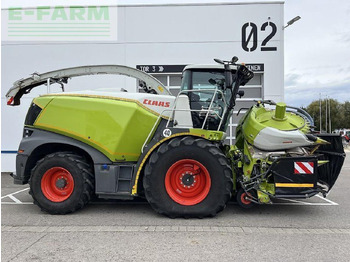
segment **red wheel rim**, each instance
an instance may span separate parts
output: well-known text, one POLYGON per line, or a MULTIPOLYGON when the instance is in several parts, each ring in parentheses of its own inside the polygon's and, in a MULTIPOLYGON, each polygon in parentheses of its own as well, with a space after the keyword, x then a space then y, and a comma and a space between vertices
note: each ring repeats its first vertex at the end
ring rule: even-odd
POLYGON ((211 184, 211 179, 208 171, 202 164, 197 161, 190 159, 184 159, 178 161, 171 166, 167 172, 165 178, 165 187, 167 192, 171 199, 180 204, 188 206, 197 204, 204 200, 208 194, 210 190, 211 184))
POLYGON ((74 187, 74 179, 69 171, 61 167, 53 167, 45 172, 41 180, 41 188, 43 193, 46 198, 53 202, 60 202, 64 201, 69 198, 73 191, 74 187))
POLYGON ((249 195, 251 194, 248 194, 244 192, 242 193, 240 198, 242 203, 246 205, 252 204, 251 203, 251 201, 246 198, 251 196, 249 195))

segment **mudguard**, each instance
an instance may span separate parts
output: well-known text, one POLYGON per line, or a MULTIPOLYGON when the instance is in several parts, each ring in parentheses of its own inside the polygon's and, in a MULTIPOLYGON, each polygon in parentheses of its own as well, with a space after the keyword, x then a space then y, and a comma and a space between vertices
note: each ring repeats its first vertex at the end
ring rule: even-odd
POLYGON ((53 148, 55 145, 59 145, 63 148, 63 146, 69 146, 78 148, 86 152, 90 156, 93 161, 94 165, 103 164, 110 164, 112 163, 107 157, 97 150, 86 144, 72 138, 44 130, 40 130, 35 128, 25 127, 24 133, 29 135, 24 136, 19 146, 19 150, 16 159, 16 172, 13 176, 15 184, 27 184, 30 177, 31 171, 37 161, 32 162, 32 159, 39 160, 35 157, 42 154, 41 147, 45 145, 49 145, 53 148))

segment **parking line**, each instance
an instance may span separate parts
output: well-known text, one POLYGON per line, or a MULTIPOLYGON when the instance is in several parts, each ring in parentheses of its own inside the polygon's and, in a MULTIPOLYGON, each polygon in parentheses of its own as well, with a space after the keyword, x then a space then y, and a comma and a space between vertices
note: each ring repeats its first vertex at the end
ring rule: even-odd
POLYGON ((333 206, 333 204, 329 203, 315 203, 303 202, 301 201, 297 203, 273 203, 273 205, 290 205, 301 206, 305 205, 306 207, 306 205, 313 206, 333 206))
POLYGON ((12 200, 15 202, 1 202, 1 204, 25 204, 14 196, 14 195, 25 191, 29 189, 30 188, 26 188, 21 190, 20 190, 6 195, 1 197, 1 199, 3 199, 7 197, 8 197, 12 200))
POLYGON ((15 192, 13 193, 11 193, 7 195, 1 197, 1 199, 12 196, 13 195, 14 195, 27 190, 29 189, 29 187, 15 192))
POLYGON ((293 199, 279 198, 281 200, 288 201, 288 203, 272 203, 275 205, 311 205, 312 203, 302 201, 293 199))
POLYGON ((328 203, 317 203, 307 202, 299 200, 293 199, 279 198, 282 200, 289 201, 289 203, 273 203, 273 205, 303 205, 320 206, 334 206, 339 205, 339 204, 330 200, 319 195, 314 195, 317 197, 327 202, 328 203))
POLYGON ((12 195, 7 196, 16 203, 19 204, 23 203, 18 199, 12 195))
POLYGON ((325 201, 329 202, 331 205, 339 205, 339 204, 330 200, 326 198, 321 197, 323 196, 317 195, 316 196, 324 200, 325 201))
POLYGON ((18 204, 25 205, 34 204, 31 202, 23 202, 19 203, 11 202, 1 202, 1 205, 17 205, 18 204))

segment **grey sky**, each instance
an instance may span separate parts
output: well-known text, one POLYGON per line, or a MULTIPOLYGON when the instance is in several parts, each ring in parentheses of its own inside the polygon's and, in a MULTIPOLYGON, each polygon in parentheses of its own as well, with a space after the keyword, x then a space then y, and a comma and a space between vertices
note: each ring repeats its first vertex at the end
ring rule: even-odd
MULTIPOLYGON (((318 99, 321 92, 323 97, 327 95, 340 101, 350 100, 350 2, 346 0, 328 1, 330 0, 286 0, 284 12, 286 22, 297 15, 299 15, 303 18, 285 30, 285 99, 287 103, 297 106, 306 106, 313 100, 318 99)), ((161 1, 151 0, 126 0, 122 1, 104 0, 97 1, 89 0, 76 0, 72 1, 64 0, 47 1, 29 0, 1 0, 2 8, 17 6, 36 6, 41 4, 46 5, 87 5, 100 5, 160 3, 193 3, 216 2, 255 2, 257 1, 213 0, 165 0, 161 1)))
POLYGON ((285 19, 299 15, 303 18, 285 31, 285 95, 286 101, 299 106, 303 105, 305 106, 314 99, 318 99, 320 92, 323 96, 327 95, 340 101, 350 100, 350 2, 345 0, 330 1, 324 0, 287 0, 285 4, 285 19))

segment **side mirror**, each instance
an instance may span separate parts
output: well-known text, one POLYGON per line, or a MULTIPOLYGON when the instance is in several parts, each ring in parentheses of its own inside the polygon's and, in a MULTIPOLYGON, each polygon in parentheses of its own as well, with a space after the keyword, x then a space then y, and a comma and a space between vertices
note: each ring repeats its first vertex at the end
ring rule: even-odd
POLYGON ((238 61, 238 57, 236 56, 235 56, 231 59, 231 63, 234 64, 238 61))
POLYGON ((239 90, 238 93, 237 93, 240 98, 244 96, 245 93, 244 90, 239 90))

